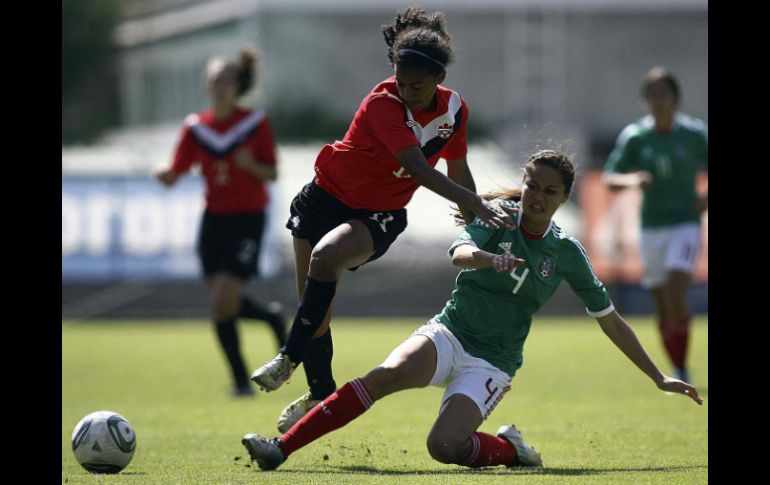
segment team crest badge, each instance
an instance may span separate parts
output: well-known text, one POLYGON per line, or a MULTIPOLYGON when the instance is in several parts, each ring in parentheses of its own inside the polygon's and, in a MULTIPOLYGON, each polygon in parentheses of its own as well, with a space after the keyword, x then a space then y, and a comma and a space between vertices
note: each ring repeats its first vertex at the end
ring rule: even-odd
POLYGON ((540 261, 538 267, 537 272, 540 277, 545 280, 549 279, 553 275, 555 271, 555 262, 552 258, 548 257, 543 257, 540 261))
POLYGON ((440 126, 437 128, 438 134, 441 138, 446 139, 450 137, 452 135, 453 131, 453 125, 452 125, 448 123, 444 123, 444 124, 440 126))

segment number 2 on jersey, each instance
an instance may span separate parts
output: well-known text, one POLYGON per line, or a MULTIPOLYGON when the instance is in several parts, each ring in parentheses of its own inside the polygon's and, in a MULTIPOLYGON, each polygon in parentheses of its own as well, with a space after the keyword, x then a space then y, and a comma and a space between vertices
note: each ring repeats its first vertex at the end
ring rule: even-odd
POLYGON ((226 160, 216 160, 214 164, 216 173, 215 180, 218 185, 225 185, 229 182, 228 171, 228 166, 226 160))

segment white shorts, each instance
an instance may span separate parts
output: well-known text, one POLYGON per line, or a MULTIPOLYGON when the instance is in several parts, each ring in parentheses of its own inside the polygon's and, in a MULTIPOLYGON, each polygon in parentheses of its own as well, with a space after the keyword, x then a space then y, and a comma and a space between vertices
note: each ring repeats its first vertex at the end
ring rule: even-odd
POLYGON ((488 416, 510 388, 512 377, 483 359, 475 357, 467 353, 457 339, 446 326, 431 319, 428 323, 415 330, 413 335, 423 335, 431 339, 437 349, 437 360, 435 373, 429 384, 435 386, 446 388, 441 404, 441 410, 453 394, 462 394, 467 396, 476 403, 484 420, 488 416))
POLYGON ((641 229, 641 254, 642 266, 644 274, 643 285, 648 288, 660 286, 664 283, 667 272, 675 270, 691 273, 693 272, 700 247, 700 225, 696 223, 685 223, 674 226, 652 229, 641 229))

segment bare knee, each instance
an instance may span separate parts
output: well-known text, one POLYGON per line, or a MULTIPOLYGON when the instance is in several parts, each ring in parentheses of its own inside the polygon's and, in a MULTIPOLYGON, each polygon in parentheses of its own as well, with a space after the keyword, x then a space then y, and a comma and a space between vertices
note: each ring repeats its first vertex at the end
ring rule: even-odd
POLYGON ((466 457, 461 455, 462 445, 463 441, 449 435, 436 433, 431 433, 427 440, 427 446, 429 453, 433 459, 445 464, 461 463, 466 457))
POLYGON ((337 249, 331 245, 318 245, 312 250, 309 266, 309 274, 317 278, 333 281, 337 279, 337 274, 344 268, 340 268, 341 264, 337 249))

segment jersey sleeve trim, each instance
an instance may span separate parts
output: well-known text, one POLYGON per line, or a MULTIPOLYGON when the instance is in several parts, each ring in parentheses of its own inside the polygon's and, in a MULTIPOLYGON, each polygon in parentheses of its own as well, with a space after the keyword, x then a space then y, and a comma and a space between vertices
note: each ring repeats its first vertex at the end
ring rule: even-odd
POLYGON ((455 250, 459 247, 465 245, 470 245, 474 247, 479 248, 476 242, 472 240, 466 239, 458 239, 453 242, 448 251, 448 254, 451 259, 455 250))
POLYGON ((611 313, 616 310, 615 309, 614 304, 610 303, 610 305, 606 308, 602 310, 595 312, 593 312, 587 308, 586 309, 587 314, 592 317, 598 318, 603 317, 610 314, 611 313))

